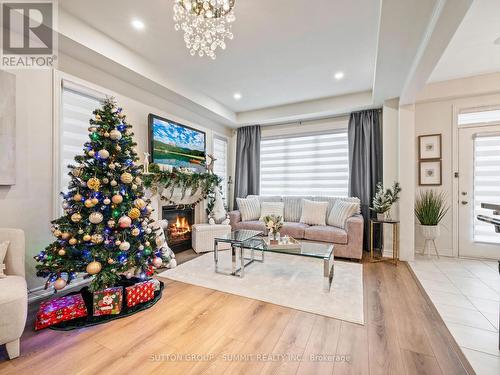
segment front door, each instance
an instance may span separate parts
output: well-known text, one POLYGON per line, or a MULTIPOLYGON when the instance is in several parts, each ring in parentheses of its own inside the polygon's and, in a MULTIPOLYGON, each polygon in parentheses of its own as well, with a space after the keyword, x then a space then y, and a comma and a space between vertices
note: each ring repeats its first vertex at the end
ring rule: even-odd
POLYGON ((493 212, 481 208, 481 203, 500 203, 500 125, 459 128, 459 214, 458 218, 459 224, 459 256, 496 259, 500 259, 500 234, 495 233, 494 226, 477 220, 478 214, 492 216, 493 212))

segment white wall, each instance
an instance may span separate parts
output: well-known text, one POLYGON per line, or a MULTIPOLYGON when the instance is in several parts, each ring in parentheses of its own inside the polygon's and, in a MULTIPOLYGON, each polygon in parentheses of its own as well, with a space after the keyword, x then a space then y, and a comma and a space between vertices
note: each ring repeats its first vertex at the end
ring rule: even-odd
POLYGON ((153 113, 207 132, 207 150, 212 151, 212 137, 214 133, 227 137, 231 137, 231 131, 224 126, 204 118, 182 107, 169 102, 144 90, 139 89, 130 84, 66 56, 62 55, 59 62, 59 72, 36 70, 18 70, 13 72, 16 76, 17 126, 16 154, 17 158, 17 181, 15 186, 9 187, 0 186, 0 227, 14 227, 23 229, 26 234, 26 270, 28 285, 30 290, 43 284, 44 280, 35 276, 33 257, 53 240, 50 234, 50 222, 53 218, 54 206, 54 190, 57 185, 53 175, 52 157, 53 147, 53 97, 57 99, 58 95, 56 90, 60 90, 60 78, 64 77, 73 81, 114 95, 126 113, 128 121, 134 126, 135 140, 138 144, 140 154, 148 149, 148 128, 147 115, 153 113))
MULTIPOLYGON (((455 116, 458 108, 474 108, 492 105, 500 105, 500 73, 479 76, 440 82, 427 85, 418 96, 418 100, 415 106, 415 143, 420 135, 440 133, 442 137, 442 186, 432 187, 447 194, 447 202, 451 209, 444 219, 441 231, 441 236, 436 242, 441 255, 458 256, 458 242, 457 238, 458 210, 456 206, 458 199, 457 185, 459 180, 454 177, 454 172, 458 172, 458 150, 455 138, 458 133, 455 116)), ((416 147, 414 159, 415 188, 417 192, 425 187, 418 186, 418 150, 416 147)), ((415 251, 420 251, 425 243, 416 222, 415 251)))

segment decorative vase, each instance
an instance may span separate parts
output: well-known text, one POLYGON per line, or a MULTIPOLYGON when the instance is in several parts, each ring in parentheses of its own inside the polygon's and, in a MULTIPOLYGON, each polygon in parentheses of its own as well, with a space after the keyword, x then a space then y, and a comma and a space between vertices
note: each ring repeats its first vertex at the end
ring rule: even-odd
POLYGON ((435 251, 438 258, 439 258, 439 255, 435 241, 440 235, 440 226, 438 225, 421 225, 421 232, 423 237, 425 241, 423 252, 423 254, 425 254, 430 255, 431 245, 433 245, 435 251))

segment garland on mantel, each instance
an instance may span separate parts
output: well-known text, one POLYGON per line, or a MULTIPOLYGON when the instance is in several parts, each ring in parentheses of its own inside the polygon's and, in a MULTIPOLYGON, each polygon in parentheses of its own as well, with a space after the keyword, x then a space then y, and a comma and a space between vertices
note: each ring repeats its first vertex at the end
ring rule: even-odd
POLYGON ((200 173, 193 172, 176 168, 169 170, 163 170, 155 163, 149 164, 149 173, 143 174, 144 186, 152 191, 153 194, 158 194, 162 200, 166 201, 170 204, 177 205, 180 203, 172 200, 176 188, 181 189, 181 202, 186 196, 188 188, 192 197, 200 193, 200 198, 189 206, 193 207, 214 193, 216 189, 220 186, 222 179, 218 176, 210 172, 200 173), (170 195, 166 196, 162 193, 166 190, 170 190, 170 195))

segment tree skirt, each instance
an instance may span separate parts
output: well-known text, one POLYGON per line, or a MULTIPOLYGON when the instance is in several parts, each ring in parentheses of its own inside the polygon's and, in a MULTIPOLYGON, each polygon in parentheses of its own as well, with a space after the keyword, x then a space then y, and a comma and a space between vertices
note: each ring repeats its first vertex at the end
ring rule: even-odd
MULTIPOLYGON (((120 314, 113 315, 93 316, 93 293, 89 291, 87 286, 83 288, 79 291, 70 293, 67 295, 81 294, 87 308, 88 316, 84 317, 62 322, 51 326, 49 328, 60 331, 66 331, 102 324, 114 320, 129 316, 141 311, 148 309, 157 303, 161 298, 164 287, 164 283, 160 281, 160 289, 154 293, 154 298, 147 302, 131 307, 127 307, 125 298, 123 298, 123 304, 120 314)), ((133 278, 129 280, 121 280, 117 286, 127 287, 133 285, 140 280, 133 278)))

